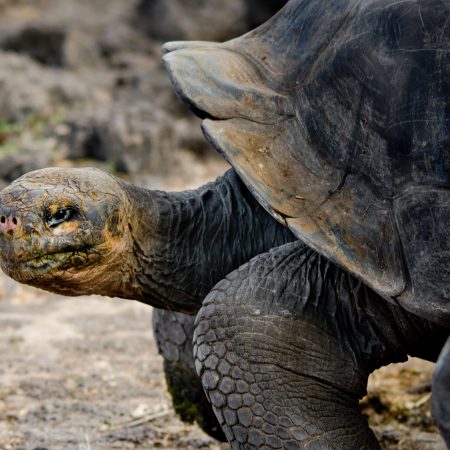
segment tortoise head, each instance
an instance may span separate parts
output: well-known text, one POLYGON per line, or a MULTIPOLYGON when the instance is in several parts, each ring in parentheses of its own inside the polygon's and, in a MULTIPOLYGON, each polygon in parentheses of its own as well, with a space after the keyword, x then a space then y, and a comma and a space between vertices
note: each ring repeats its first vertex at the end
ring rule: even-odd
POLYGON ((123 254, 128 247, 128 224, 123 221, 128 207, 127 199, 118 180, 104 172, 94 169, 49 168, 28 173, 15 181, 0 193, 0 263, 3 271, 17 281, 66 295, 81 295, 113 290, 114 285, 121 281, 114 268, 123 263, 123 254))

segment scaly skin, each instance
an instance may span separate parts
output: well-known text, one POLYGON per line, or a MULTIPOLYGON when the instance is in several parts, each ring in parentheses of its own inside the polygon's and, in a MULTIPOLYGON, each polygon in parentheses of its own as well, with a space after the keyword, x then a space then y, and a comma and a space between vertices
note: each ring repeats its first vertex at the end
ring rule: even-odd
POLYGON ((194 340, 194 351, 197 369, 218 418, 233 449, 340 449, 345 450, 378 449, 379 445, 359 410, 358 401, 365 393, 368 375, 381 365, 405 360, 408 354, 435 360, 449 332, 394 305, 386 302, 364 285, 298 241, 273 249, 268 253, 259 255, 219 282, 205 300, 198 314, 194 340))
POLYGON ((0 228, 1 267, 5 273, 20 282, 65 295, 80 295, 97 293, 108 295, 125 295, 126 286, 131 283, 133 274, 132 260, 126 256, 131 253, 132 238, 128 232, 128 217, 131 213, 131 206, 118 180, 94 168, 83 171, 72 169, 45 169, 22 177, 2 191, 0 198, 0 228))
POLYGON ((169 392, 172 397, 173 407, 182 420, 189 423, 195 421, 206 432, 213 437, 221 441, 227 441, 202 387, 201 380, 196 372, 193 355, 194 316, 158 309, 153 309, 153 328, 156 344, 160 353, 164 359, 164 371, 169 392))

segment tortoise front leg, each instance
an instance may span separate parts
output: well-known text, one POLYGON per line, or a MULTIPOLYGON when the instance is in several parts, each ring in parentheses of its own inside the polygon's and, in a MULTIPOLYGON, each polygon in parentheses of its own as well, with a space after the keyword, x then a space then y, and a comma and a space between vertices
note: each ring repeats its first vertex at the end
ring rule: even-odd
POLYGON ((206 396, 200 380, 195 370, 192 343, 195 317, 180 313, 163 310, 154 308, 153 313, 153 330, 158 351, 163 356, 165 378, 169 392, 171 396, 174 410, 184 422, 191 423, 195 421, 205 432, 214 438, 222 441, 226 440, 222 430, 213 412, 210 404, 206 396))
POLYGON ((220 282, 206 298, 198 315, 194 339, 196 367, 216 414, 233 449, 270 448, 303 449, 379 449, 378 442, 360 411, 358 401, 365 393, 369 373, 381 365, 406 359, 407 352, 415 348, 420 353, 436 338, 428 323, 383 300, 359 282, 298 241, 279 247, 255 258, 220 282))
POLYGON ((432 390, 433 395, 432 400, 432 406, 433 414, 438 424, 440 431, 449 450, 450 448, 450 337, 449 337, 440 354, 433 377, 432 390))

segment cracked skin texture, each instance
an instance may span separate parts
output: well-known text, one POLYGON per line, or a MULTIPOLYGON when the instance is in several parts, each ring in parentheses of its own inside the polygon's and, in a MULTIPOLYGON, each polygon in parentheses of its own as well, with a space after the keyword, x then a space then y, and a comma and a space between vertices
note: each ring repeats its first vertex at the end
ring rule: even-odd
POLYGON ((154 308, 153 315, 153 330, 156 343, 160 353, 164 359, 164 369, 168 390, 172 398, 175 411, 183 421, 190 423, 195 421, 205 431, 218 440, 225 441, 226 439, 208 400, 205 396, 200 377, 196 373, 193 356, 193 345, 194 321, 192 316, 154 308))
POLYGON ((128 222, 123 220, 130 215, 130 207, 118 181, 112 177, 96 169, 84 169, 82 177, 73 177, 77 170, 62 170, 49 168, 24 177, 10 188, 6 188, 2 193, 1 213, 6 217, 12 214, 16 217, 19 223, 13 234, 4 233, 1 237, 2 255, 0 263, 4 272, 20 282, 65 295, 87 295, 95 292, 121 296, 125 294, 121 289, 132 272, 130 267, 126 265, 128 258, 124 257, 130 250, 130 241, 126 239, 128 222), (50 224, 51 217, 59 211, 69 211, 69 218, 56 226, 50 224))

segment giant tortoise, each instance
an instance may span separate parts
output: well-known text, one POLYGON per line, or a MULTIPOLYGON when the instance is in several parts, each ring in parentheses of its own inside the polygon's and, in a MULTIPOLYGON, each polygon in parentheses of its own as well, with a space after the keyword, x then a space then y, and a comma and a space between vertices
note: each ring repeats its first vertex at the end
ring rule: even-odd
POLYGON ((172 390, 187 401, 201 404, 196 418, 218 438, 217 422, 233 448, 375 449, 380 447, 357 403, 365 393, 368 375, 377 367, 414 355, 439 362, 434 380, 434 411, 446 443, 450 446, 449 378, 450 344, 444 345, 450 333, 450 256, 449 221, 450 153, 448 140, 450 119, 450 2, 434 0, 291 0, 277 15, 256 30, 224 44, 201 42, 167 43, 165 62, 177 93, 202 118, 205 137, 234 167, 221 178, 194 191, 171 193, 145 190, 94 169, 42 169, 19 178, 0 194, 1 268, 15 280, 67 295, 100 294, 139 300, 170 312, 156 312, 155 326, 172 390), (193 379, 194 360, 187 357, 189 334, 194 336, 195 367, 217 420, 212 417, 193 379))

